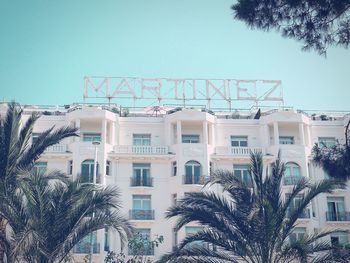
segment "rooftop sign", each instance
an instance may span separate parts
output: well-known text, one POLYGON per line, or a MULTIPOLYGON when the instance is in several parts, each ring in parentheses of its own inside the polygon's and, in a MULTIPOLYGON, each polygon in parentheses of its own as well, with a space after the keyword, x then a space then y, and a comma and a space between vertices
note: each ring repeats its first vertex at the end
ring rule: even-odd
POLYGON ((84 82, 84 99, 108 99, 108 101, 115 100, 119 104, 123 106, 132 102, 138 106, 146 106, 170 104, 193 105, 203 104, 209 108, 213 107, 230 108, 239 106, 241 102, 245 102, 253 106, 259 106, 268 103, 274 106, 279 106, 283 105, 283 92, 280 80, 249 80, 227 79, 201 79, 179 78, 148 78, 126 77, 85 77, 84 82))

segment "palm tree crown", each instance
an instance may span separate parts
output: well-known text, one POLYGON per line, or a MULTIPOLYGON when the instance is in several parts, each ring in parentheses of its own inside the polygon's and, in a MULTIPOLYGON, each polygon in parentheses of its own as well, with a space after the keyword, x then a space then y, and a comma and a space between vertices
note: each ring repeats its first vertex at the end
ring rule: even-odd
MULTIPOLYGON (((336 262, 335 249, 324 237, 328 235, 333 231, 310 234, 294 240, 290 237, 295 229, 298 220, 312 200, 321 193, 329 193, 337 187, 341 186, 333 181, 325 180, 313 185, 306 180, 299 181, 286 197, 282 198, 281 182, 285 169, 284 163, 281 162, 279 153, 277 160, 272 164, 270 175, 263 176, 262 154, 251 154, 250 174, 251 182, 245 182, 235 176, 231 171, 219 171, 215 172, 209 185, 217 184, 222 191, 217 193, 207 189, 200 192, 194 192, 187 195, 174 206, 169 209, 166 215, 169 218, 178 217, 175 229, 179 229, 189 223, 195 222, 203 226, 202 230, 185 238, 175 251, 163 256, 160 262, 230 262, 275 263, 296 261, 301 262, 336 262), (297 205, 293 205, 293 200, 298 196, 303 196, 297 205)), ((342 254, 343 257, 349 259, 348 254, 342 254)))
POLYGON ((120 214, 120 202, 119 191, 113 187, 104 187, 91 184, 81 184, 77 181, 64 180, 63 175, 55 171, 50 173, 35 172, 28 176, 22 178, 20 190, 14 195, 5 199, 0 205, 0 215, 9 222, 8 229, 11 233, 11 238, 6 239, 9 249, 10 260, 26 259, 26 262, 51 263, 66 260, 75 245, 86 236, 99 229, 110 228, 117 231, 123 243, 131 234, 132 228, 128 221, 120 214))

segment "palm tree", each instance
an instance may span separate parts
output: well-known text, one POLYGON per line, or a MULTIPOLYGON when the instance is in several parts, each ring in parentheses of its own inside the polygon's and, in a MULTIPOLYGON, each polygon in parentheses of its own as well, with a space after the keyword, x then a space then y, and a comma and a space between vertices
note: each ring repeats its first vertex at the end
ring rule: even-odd
POLYGON ((22 176, 20 190, 15 194, 4 199, 0 206, 0 214, 8 223, 8 229, 11 233, 11 237, 6 239, 8 262, 18 262, 49 263, 61 262, 67 260, 74 246, 85 237, 100 229, 110 228, 117 231, 123 243, 131 234, 132 228, 128 221, 120 213, 120 198, 118 190, 113 187, 104 187, 91 184, 80 184, 79 181, 64 180, 64 175, 57 171, 44 174, 39 171, 33 173, 29 176, 22 176))
MULTIPOLYGON (((56 129, 53 127, 40 134, 36 142, 32 144, 30 144, 34 124, 41 115, 36 114, 32 114, 24 123, 22 115, 22 111, 16 103, 13 102, 8 104, 6 116, 0 116, 0 195, 5 196, 14 193, 17 188, 19 175, 26 173, 31 169, 34 163, 45 150, 49 146, 56 144, 66 137, 77 136, 75 128, 68 127, 64 127, 56 129)), ((0 217, 0 262, 4 262, 4 245, 1 241, 1 237, 5 236, 5 229, 7 222, 0 217)))
POLYGON ((277 159, 272 165, 272 170, 270 175, 263 176, 262 154, 251 154, 250 175, 251 182, 245 182, 235 176, 231 171, 216 171, 209 185, 218 184, 223 191, 217 194, 209 189, 203 189, 203 191, 190 193, 167 211, 167 218, 178 217, 176 228, 178 230, 187 224, 193 222, 199 223, 203 228, 195 234, 187 236, 174 251, 163 256, 160 262, 237 262, 260 263, 300 262, 337 262, 336 256, 341 254, 333 251, 342 252, 343 260, 349 260, 349 254, 333 247, 323 238, 335 231, 325 231, 308 235, 306 233, 303 238, 292 240, 291 235, 297 224, 297 220, 303 213, 312 200, 321 193, 330 193, 333 189, 344 185, 327 180, 312 184, 305 180, 302 180, 296 184, 290 193, 283 201, 281 183, 285 169, 279 155, 277 159), (293 199, 298 196, 302 196, 300 202, 293 206, 293 199))
POLYGON ((350 125, 350 119, 345 128, 345 144, 343 145, 339 143, 331 147, 326 147, 326 145, 322 145, 316 144, 313 148, 313 159, 315 163, 319 165, 328 173, 330 177, 341 180, 345 181, 350 179, 350 129, 349 131, 350 125))

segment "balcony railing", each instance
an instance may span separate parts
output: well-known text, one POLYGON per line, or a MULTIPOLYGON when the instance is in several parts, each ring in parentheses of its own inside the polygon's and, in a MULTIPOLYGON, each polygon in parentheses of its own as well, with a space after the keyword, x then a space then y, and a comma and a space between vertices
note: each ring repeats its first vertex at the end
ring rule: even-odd
MULTIPOLYGON (((299 214, 298 218, 303 219, 307 219, 311 218, 310 211, 310 209, 304 209, 302 213, 299 214)), ((288 217, 290 217, 291 213, 292 212, 288 211, 287 216, 288 217)))
POLYGON ((260 153, 264 154, 264 152, 263 148, 259 147, 219 147, 221 146, 215 148, 216 155, 223 155, 242 156, 247 156, 249 157, 251 152, 256 153, 260 153))
POLYGON ((210 180, 210 177, 208 176, 203 175, 199 176, 187 175, 183 175, 183 184, 195 184, 202 185, 206 183, 210 180))
MULTIPOLYGON (((80 254, 86 254, 90 253, 91 247, 90 243, 88 242, 84 242, 83 244, 79 244, 74 247, 73 252, 73 253, 80 254)), ((93 254, 99 254, 100 252, 100 243, 93 243, 93 254)))
POLYGON ((138 256, 136 255, 145 256, 153 256, 154 254, 154 247, 149 246, 151 247, 146 247, 140 250, 141 249, 137 249, 133 250, 129 248, 128 253, 128 255, 133 256, 138 256))
POLYGON ((133 220, 154 220, 155 216, 154 210, 130 210, 129 213, 129 218, 133 220))
POLYGON ((57 145, 48 146, 50 147, 46 148, 45 153, 64 153, 68 151, 68 145, 64 144, 55 144, 57 145))
POLYGON ((284 177, 283 180, 283 184, 286 185, 295 185, 301 181, 302 180, 304 180, 304 177, 302 176, 287 176, 289 177, 284 177))
POLYGON ((137 145, 125 145, 127 146, 121 145, 116 145, 118 146, 114 146, 114 152, 117 153, 123 154, 150 155, 163 155, 168 154, 168 147, 166 146, 157 146, 137 145))
MULTIPOLYGON (((93 175, 85 174, 78 174, 78 177, 80 181, 80 183, 93 183, 93 175)), ((101 183, 101 175, 99 174, 97 174, 96 179, 96 183, 99 184, 101 183)))
POLYGON ((132 177, 131 179, 130 177, 131 181, 130 185, 133 187, 139 187, 137 186, 144 187, 153 187, 153 179, 152 177, 142 178, 136 178, 132 177))
POLYGON ((329 221, 350 221, 350 212, 336 212, 338 213, 330 212, 326 212, 326 220, 329 221))

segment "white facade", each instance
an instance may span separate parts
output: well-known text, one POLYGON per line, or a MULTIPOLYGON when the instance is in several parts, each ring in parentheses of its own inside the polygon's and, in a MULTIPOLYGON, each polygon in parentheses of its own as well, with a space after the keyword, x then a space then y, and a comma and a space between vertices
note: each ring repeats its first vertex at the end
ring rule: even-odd
MULTIPOLYGON (((311 150, 314 143, 325 140, 331 144, 335 139, 344 144, 344 126, 348 117, 340 116, 326 120, 310 116, 302 112, 277 110, 264 113, 259 119, 249 118, 238 118, 236 114, 212 114, 196 109, 183 109, 174 113, 157 116, 149 116, 131 113, 128 117, 121 117, 108 109, 81 106, 64 110, 53 111, 51 115, 43 115, 36 124, 33 133, 38 133, 55 125, 56 127, 70 125, 79 128, 80 138, 69 138, 50 148, 39 160, 44 166, 47 162, 47 169, 60 169, 70 174, 74 178, 83 173, 82 162, 94 159, 94 147, 90 140, 102 139, 98 149, 98 156, 100 183, 106 185, 116 185, 121 190, 123 213, 133 221, 134 226, 144 232, 149 230, 151 236, 164 235, 164 243, 154 250, 155 258, 171 250, 176 244, 176 239, 181 240, 185 235, 186 229, 181 229, 177 235, 173 232, 174 221, 164 219, 165 211, 178 199, 184 196, 186 192, 201 190, 202 184, 210 173, 210 169, 244 170, 244 166, 250 163, 249 151, 263 151, 265 163, 270 163, 276 158, 277 152, 281 149, 283 161, 289 163, 288 177, 284 179, 283 192, 288 193, 300 175, 316 181, 326 177, 321 168, 313 166, 311 159, 311 150)), ((305 213, 305 218, 299 219, 298 231, 312 232, 329 227, 350 229, 350 193, 348 189, 318 197, 305 213)), ((100 252, 94 255, 95 262, 103 262, 104 253, 105 232, 100 230, 97 236, 100 252)), ((119 243, 114 232, 108 235, 109 249, 120 252, 119 243)), ((26 114, 41 109, 26 108, 26 114)), ((78 260, 87 254, 77 255, 78 260)), ((341 237, 342 241, 348 237, 341 237)), ((187 228, 188 232, 194 229, 187 228)))

